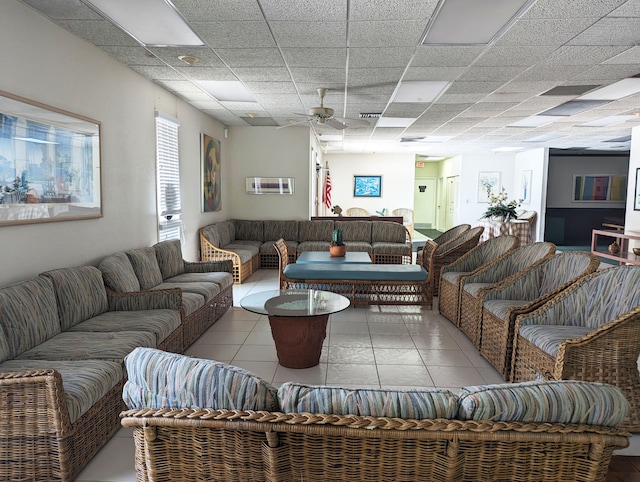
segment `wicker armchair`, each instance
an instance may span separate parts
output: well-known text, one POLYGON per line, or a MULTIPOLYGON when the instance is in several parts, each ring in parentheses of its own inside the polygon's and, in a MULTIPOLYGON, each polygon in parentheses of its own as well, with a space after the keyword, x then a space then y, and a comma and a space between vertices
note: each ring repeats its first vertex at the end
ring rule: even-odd
POLYGON ((413 239, 414 223, 414 210, 407 208, 397 208, 392 211, 392 216, 402 216, 404 225, 407 229, 409 233, 411 239, 413 239))
POLYGON ((534 268, 512 276, 493 288, 484 291, 481 298, 482 308, 480 327, 480 353, 486 359, 499 371, 505 380, 511 379, 511 368, 513 337, 516 316, 520 314, 529 313, 540 306, 579 279, 592 273, 597 269, 600 263, 599 259, 590 253, 576 251, 556 254, 534 268))
POLYGON ((573 379, 602 382, 617 386, 621 389, 631 406, 630 418, 623 424, 626 429, 635 432, 640 431, 640 376, 637 363, 640 351, 640 266, 620 266, 598 271, 578 281, 537 310, 529 314, 519 316, 516 321, 512 366, 513 380, 530 380, 535 378, 556 379, 573 379))
POLYGON ((437 246, 433 251, 426 249, 421 250, 421 256, 416 258, 416 262, 424 267, 429 273, 433 281, 432 291, 434 296, 438 296, 438 281, 440 278, 440 272, 443 267, 455 261, 459 258, 478 245, 479 239, 484 229, 483 227, 475 227, 464 232, 460 235, 450 241, 443 244, 438 244, 434 242, 437 246))
POLYGON ((518 248, 496 263, 478 270, 472 275, 467 276, 461 279, 459 304, 458 327, 479 349, 480 343, 480 323, 482 308, 481 300, 483 291, 526 269, 531 269, 547 258, 554 255, 556 247, 553 243, 545 242, 539 242, 526 245, 518 248))
POLYGON ((371 215, 370 214, 366 209, 357 207, 351 207, 353 208, 348 208, 345 212, 346 217, 347 216, 356 217, 368 217, 371 215))
MULTIPOLYGON (((441 245, 453 240, 467 231, 472 227, 468 224, 462 224, 451 228, 432 240, 437 244, 441 245)), ((418 247, 416 259, 420 259, 422 256, 422 247, 418 247)))
POLYGON ((289 264, 290 261, 288 252, 288 248, 284 239, 280 238, 273 245, 278 255, 279 261, 279 285, 280 289, 285 289, 285 280, 283 272, 285 267, 289 264))
POLYGON ((439 313, 457 325, 461 279, 465 276, 472 274, 477 270, 491 263, 496 263, 510 252, 517 248, 520 240, 515 236, 498 236, 480 244, 454 262, 442 267, 439 283, 439 313))

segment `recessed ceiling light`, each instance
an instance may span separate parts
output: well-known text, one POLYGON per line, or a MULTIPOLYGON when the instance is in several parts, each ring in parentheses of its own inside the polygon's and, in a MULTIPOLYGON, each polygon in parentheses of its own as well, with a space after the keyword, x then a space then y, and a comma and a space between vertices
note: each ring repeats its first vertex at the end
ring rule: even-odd
POLYGON ((383 127, 381 128, 390 127, 407 127, 411 125, 417 118, 410 118, 388 117, 381 117, 376 123, 376 127, 383 127))
POLYGON ((247 113, 246 116, 250 118, 256 118, 257 116, 257 114, 255 113, 247 113))
POLYGON ((200 60, 199 58, 191 55, 182 55, 178 56, 178 59, 184 62, 189 65, 193 65, 199 62, 200 60))
POLYGON ((523 142, 546 142, 564 137, 566 136, 550 134, 545 134, 547 135, 542 135, 534 137, 529 139, 523 140, 523 142))
POLYGON ((391 99, 391 102, 398 103, 430 103, 437 99, 442 94, 446 91, 451 84, 449 81, 404 81, 399 83, 391 99))
POLYGON ((251 92, 239 81, 214 81, 200 80, 195 82, 219 101, 244 102, 257 102, 257 101, 251 92))
POLYGON ((84 0, 96 10, 115 24, 140 43, 147 46, 203 46, 204 43, 170 2, 161 0, 84 0))
POLYGON ((594 108, 610 102, 609 100, 594 100, 596 99, 586 100, 582 97, 575 100, 569 101, 552 108, 540 113, 539 115, 546 116, 571 116, 594 108))
POLYGON ((618 124, 623 123, 636 118, 636 115, 615 115, 606 117, 596 120, 580 124, 577 126, 584 127, 603 127, 610 126, 618 124))
POLYGON ((508 127, 538 127, 543 126, 549 124, 558 120, 559 119, 555 116, 534 115, 508 125, 508 127))
POLYGON ((640 92, 640 78, 635 77, 631 78, 627 78, 614 83, 591 92, 580 97, 577 99, 586 100, 606 100, 611 101, 620 99, 640 92))
POLYGON ((427 27, 421 43, 425 44, 448 45, 452 44, 465 45, 488 44, 509 28, 514 21, 532 4, 534 0, 492 0, 488 1, 468 0, 441 0, 427 27))

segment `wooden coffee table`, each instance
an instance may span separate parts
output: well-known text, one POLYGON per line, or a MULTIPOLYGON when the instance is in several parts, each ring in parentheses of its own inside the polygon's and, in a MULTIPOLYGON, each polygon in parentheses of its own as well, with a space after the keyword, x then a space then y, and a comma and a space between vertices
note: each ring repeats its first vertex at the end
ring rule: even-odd
POLYGON ((335 293, 319 290, 304 289, 300 290, 272 290, 246 295, 240 302, 241 306, 248 311, 268 316, 280 366, 299 369, 312 367, 318 365, 324 340, 326 336, 326 328, 329 315, 344 310, 350 306, 350 301, 344 296, 335 293))

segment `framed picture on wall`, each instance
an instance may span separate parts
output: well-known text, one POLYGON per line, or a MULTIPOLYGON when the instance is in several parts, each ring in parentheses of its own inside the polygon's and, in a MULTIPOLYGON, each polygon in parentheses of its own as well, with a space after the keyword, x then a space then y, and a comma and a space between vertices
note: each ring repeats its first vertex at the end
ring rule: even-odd
POLYGON ((523 204, 530 204, 531 200, 532 171, 533 170, 526 170, 522 171, 521 182, 521 191, 520 198, 523 204))
POLYGON ((201 133, 201 150, 202 182, 201 186, 202 190, 202 212, 209 212, 221 210, 221 174, 220 151, 220 142, 207 134, 201 133))
POLYGON ((496 195, 500 192, 501 186, 501 173, 498 171, 485 171, 483 172, 479 172, 478 177, 478 195, 477 202, 482 203, 488 203, 491 195, 496 195))
POLYGON ((637 168, 636 171, 635 189, 634 204, 634 210, 640 211, 640 168, 637 168))
POLYGON ((627 176, 621 175, 574 175, 573 192, 572 202, 607 202, 624 203, 626 199, 627 176))
POLYGON ((368 176, 356 175, 354 177, 354 197, 381 197, 381 175, 368 176))

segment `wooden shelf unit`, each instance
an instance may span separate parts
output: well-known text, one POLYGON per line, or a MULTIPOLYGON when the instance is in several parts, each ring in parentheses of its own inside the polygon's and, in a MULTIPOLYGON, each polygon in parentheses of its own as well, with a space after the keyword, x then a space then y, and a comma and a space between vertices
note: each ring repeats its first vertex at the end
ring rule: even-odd
POLYGON ((635 255, 629 249, 629 240, 635 240, 640 241, 640 236, 636 236, 625 234, 619 231, 603 230, 594 230, 592 232, 591 252, 600 257, 614 260, 619 262, 621 265, 625 264, 640 265, 640 257, 635 255), (620 251, 614 255, 608 251, 608 245, 604 249, 598 246, 599 237, 605 237, 612 238, 620 247, 620 251))

